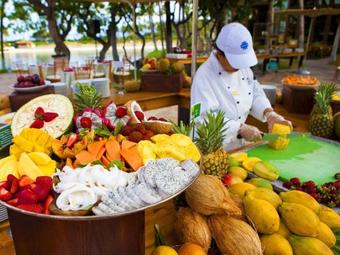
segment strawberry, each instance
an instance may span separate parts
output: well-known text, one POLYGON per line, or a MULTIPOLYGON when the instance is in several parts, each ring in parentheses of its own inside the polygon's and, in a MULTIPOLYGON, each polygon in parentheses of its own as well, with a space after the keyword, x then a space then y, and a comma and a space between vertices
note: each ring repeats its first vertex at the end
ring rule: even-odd
POLYGON ((18 198, 13 198, 15 199, 8 200, 7 202, 9 205, 16 206, 18 205, 18 198))
POLYGON ((148 136, 150 138, 156 134, 154 132, 150 130, 146 130, 146 136, 148 136))
POLYGON ((40 119, 36 119, 30 126, 30 128, 34 128, 39 129, 43 127, 44 127, 44 121, 40 119))
POLYGON ((35 119, 42 119, 44 113, 44 109, 42 107, 38 107, 35 112, 35 119))
POLYGON ((315 183, 312 181, 307 181, 306 183, 305 181, 305 186, 309 188, 314 188, 315 187, 315 183))
POLYGON ((119 106, 121 107, 117 107, 116 112, 115 114, 117 118, 121 118, 127 115, 127 108, 124 106, 119 106))
POLYGON ((37 213, 42 213, 43 211, 43 207, 41 205, 34 203, 32 204, 23 204, 16 206, 19 208, 23 210, 24 210, 37 213))
POLYGON ((46 188, 50 190, 52 187, 52 178, 48 176, 40 176, 36 178, 36 182, 37 186, 41 186, 46 188))
POLYGON ((140 132, 144 135, 146 134, 146 130, 143 124, 142 123, 138 123, 134 126, 134 130, 140 132))
POLYGON ((158 120, 161 121, 166 122, 168 121, 164 118, 159 118, 158 120))
POLYGON ((0 188, 4 187, 5 189, 9 190, 11 185, 10 186, 10 182, 6 181, 2 181, 1 183, 0 181, 0 188))
POLYGON ((13 179, 10 191, 13 195, 14 194, 18 191, 19 187, 19 181, 16 177, 15 179, 13 179))
POLYGON ((135 115, 139 121, 143 121, 145 118, 144 113, 140 111, 135 111, 135 113, 134 111, 135 115))
POLYGON ((45 122, 49 122, 53 120, 59 116, 57 113, 53 112, 45 112, 43 115, 43 119, 45 122))
POLYGON ((44 214, 50 214, 49 207, 50 205, 53 201, 53 196, 51 195, 49 195, 46 199, 44 203, 44 214))
POLYGON ((38 196, 33 191, 29 189, 26 189, 21 191, 17 194, 18 200, 18 204, 33 204, 37 203, 38 199, 38 196))
POLYGON ((25 175, 23 175, 19 180, 19 185, 20 187, 24 187, 29 185, 35 182, 32 180, 32 179, 25 175))
POLYGON ((89 128, 89 130, 92 126, 92 122, 91 118, 87 117, 82 117, 80 120, 80 124, 82 128, 89 128))
POLYGON ((68 138, 66 145, 68 147, 72 147, 78 140, 78 134, 74 133, 72 133, 68 138))
POLYGON ((48 186, 40 185, 38 185, 33 189, 32 190, 37 196, 39 202, 41 202, 45 200, 48 196, 50 193, 50 188, 46 187, 48 186))
POLYGON ((7 201, 11 199, 12 198, 12 194, 6 189, 3 187, 1 188, 0 189, 0 200, 3 201, 7 201))
POLYGON ((130 133, 129 137, 128 137, 130 141, 138 143, 140 141, 144 139, 142 138, 144 138, 142 133, 137 131, 134 131, 130 133))

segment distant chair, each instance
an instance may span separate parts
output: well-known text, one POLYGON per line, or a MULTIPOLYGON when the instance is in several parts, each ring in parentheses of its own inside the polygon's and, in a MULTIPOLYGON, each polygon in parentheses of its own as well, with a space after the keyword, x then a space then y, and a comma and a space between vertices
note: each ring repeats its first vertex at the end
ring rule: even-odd
POLYGON ((17 76, 26 75, 30 74, 29 73, 29 70, 27 65, 20 62, 17 62, 15 63, 13 68, 17 76))

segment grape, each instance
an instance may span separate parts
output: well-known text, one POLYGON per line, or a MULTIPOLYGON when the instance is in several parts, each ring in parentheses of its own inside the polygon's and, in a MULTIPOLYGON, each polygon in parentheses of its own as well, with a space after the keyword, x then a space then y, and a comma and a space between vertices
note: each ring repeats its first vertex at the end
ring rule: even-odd
POLYGON ((17 78, 17 80, 19 83, 25 81, 25 77, 21 75, 17 78))

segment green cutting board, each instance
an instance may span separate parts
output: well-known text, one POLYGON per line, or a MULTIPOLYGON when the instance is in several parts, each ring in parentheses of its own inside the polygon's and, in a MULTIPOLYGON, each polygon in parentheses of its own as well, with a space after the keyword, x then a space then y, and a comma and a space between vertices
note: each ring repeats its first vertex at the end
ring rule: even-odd
POLYGON ((280 178, 282 181, 286 181, 293 177, 297 177, 302 181, 312 180, 317 184, 321 184, 332 181, 335 181, 334 176, 336 173, 340 173, 340 146, 338 145, 314 138, 313 136, 295 134, 290 137, 290 142, 287 149, 280 151, 273 150, 269 146, 265 144, 249 150, 247 155, 250 157, 258 157, 275 165, 280 170, 280 178))

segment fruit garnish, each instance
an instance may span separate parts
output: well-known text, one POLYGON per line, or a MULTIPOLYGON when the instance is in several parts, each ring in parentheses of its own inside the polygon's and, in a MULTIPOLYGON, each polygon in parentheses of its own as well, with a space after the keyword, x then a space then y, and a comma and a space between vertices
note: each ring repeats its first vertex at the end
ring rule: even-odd
POLYGON ((49 122, 53 120, 60 115, 56 114, 58 113, 50 112, 45 112, 43 115, 43 119, 45 122, 49 122))
POLYGON ((121 118, 127 115, 127 108, 124 106, 119 106, 121 107, 117 107, 116 112, 115 114, 117 118, 121 118))
POLYGON ((44 127, 44 121, 40 119, 36 119, 30 126, 30 128, 42 129, 40 128, 44 127))
POLYGON ((80 121, 81 126, 84 128, 89 128, 89 130, 92 126, 92 122, 91 118, 87 117, 82 117, 80 121))
POLYGON ((12 198, 12 194, 6 189, 3 187, 1 188, 0 189, 0 200, 3 201, 7 201, 11 199, 12 198))
POLYGON ((72 134, 68 137, 68 139, 66 145, 66 146, 70 148, 71 147, 78 141, 78 134, 74 133, 72 134))
POLYGON ((35 112, 35 118, 38 119, 42 119, 43 113, 44 115, 44 109, 42 107, 38 107, 35 112))
POLYGON ((148 121, 156 121, 159 119, 156 117, 152 116, 148 118, 148 121))
POLYGON ((143 121, 145 117, 143 112, 139 111, 135 111, 135 115, 138 119, 139 121, 143 121))
POLYGON ((166 119, 161 117, 162 118, 157 119, 160 121, 168 122, 167 121, 166 119))

